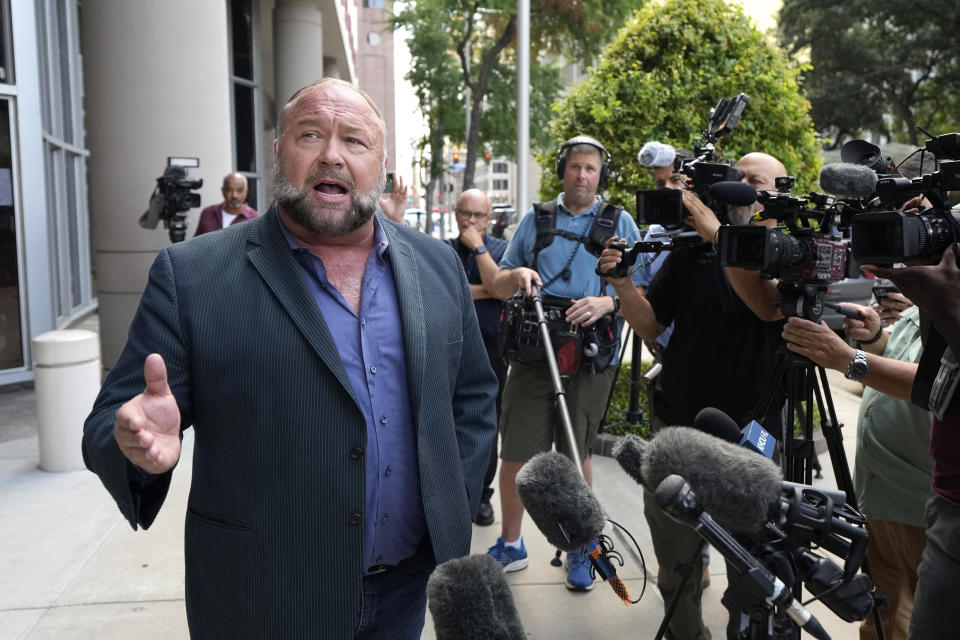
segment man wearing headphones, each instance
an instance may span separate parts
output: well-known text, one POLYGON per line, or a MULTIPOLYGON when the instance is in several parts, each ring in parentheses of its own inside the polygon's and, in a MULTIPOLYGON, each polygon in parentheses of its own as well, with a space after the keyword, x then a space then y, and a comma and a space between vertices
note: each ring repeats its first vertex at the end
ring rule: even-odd
MULTIPOLYGON (((562 300, 563 318, 575 329, 590 331, 599 320, 602 327, 620 307, 611 287, 595 273, 596 257, 589 252, 587 246, 615 235, 631 243, 640 239, 633 217, 602 201, 598 193, 609 171, 610 155, 600 142, 589 136, 576 136, 559 147, 556 170, 565 190, 552 202, 538 203, 522 219, 501 260, 493 285, 495 296, 506 299, 520 290, 530 296, 534 287, 540 288, 547 308, 547 297, 562 300)), ((560 451, 570 455, 554 406, 556 398, 550 372, 545 364, 512 362, 502 397, 500 495, 503 516, 501 536, 488 553, 500 562, 507 572, 526 568, 528 560, 520 531, 524 510, 516 491, 516 474, 525 462, 538 453, 549 450, 555 442, 560 451)), ((583 367, 568 373, 563 382, 572 425, 586 480, 591 483, 590 451, 604 413, 615 372, 614 367, 583 367)), ((580 553, 567 555, 567 588, 584 592, 593 586, 588 564, 580 553)), ((608 332, 614 344, 612 364, 616 365, 616 347, 623 323, 618 320, 611 324, 608 332)))

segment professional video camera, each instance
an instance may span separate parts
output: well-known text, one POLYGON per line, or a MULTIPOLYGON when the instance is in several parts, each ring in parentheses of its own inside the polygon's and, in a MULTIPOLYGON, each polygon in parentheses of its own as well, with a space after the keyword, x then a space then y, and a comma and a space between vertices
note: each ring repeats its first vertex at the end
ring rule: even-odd
POLYGON ((157 184, 149 200, 149 206, 139 220, 140 226, 147 229, 155 229, 160 220, 169 231, 171 242, 182 242, 185 238, 187 225, 186 212, 201 205, 200 194, 192 192, 202 187, 203 179, 191 179, 187 177, 187 169, 199 167, 199 159, 191 157, 168 157, 167 165, 162 176, 156 179, 157 184))
POLYGON ((912 260, 935 263, 950 244, 960 240, 960 213, 951 210, 948 200, 948 191, 960 189, 960 133, 951 133, 927 139, 923 151, 930 151, 938 158, 950 158, 939 163, 938 170, 913 179, 897 176, 881 176, 877 182, 877 197, 871 204, 871 210, 854 216, 852 220, 852 248, 854 257, 861 262, 885 265, 912 260), (901 203, 921 195, 932 205, 916 214, 890 209, 892 203, 901 203))
MULTIPOLYGON (((856 213, 863 209, 847 201, 816 193, 805 196, 797 196, 782 192, 758 192, 756 198, 764 207, 760 215, 766 219, 775 219, 790 231, 788 235, 779 228, 747 225, 721 226, 717 246, 721 265, 759 271, 767 278, 779 278, 778 288, 781 294, 778 305, 785 316, 799 316, 819 322, 828 285, 848 277, 851 263, 848 259, 849 247, 844 235, 856 213)), ((845 315, 853 312, 832 306, 845 315)))
MULTIPOLYGON (((738 122, 749 101, 747 94, 741 93, 731 98, 723 98, 710 110, 706 129, 694 146, 695 159, 685 161, 679 156, 674 157, 674 169, 686 177, 687 186, 697 194, 722 219, 725 212, 716 204, 709 187, 719 182, 741 180, 742 174, 728 163, 718 160, 714 146, 719 138, 731 132, 738 122)), ((689 215, 683 205, 681 191, 674 189, 656 189, 652 190, 637 190, 636 195, 636 218, 638 223, 647 225, 658 224, 669 230, 679 229, 684 226, 684 218, 689 215)))

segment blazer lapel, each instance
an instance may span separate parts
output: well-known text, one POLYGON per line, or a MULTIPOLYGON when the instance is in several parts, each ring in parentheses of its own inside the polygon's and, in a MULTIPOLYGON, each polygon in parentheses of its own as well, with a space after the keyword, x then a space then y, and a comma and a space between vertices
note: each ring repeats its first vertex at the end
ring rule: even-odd
POLYGON ((247 223, 257 225, 249 237, 249 241, 258 246, 248 251, 247 258, 276 296, 282 306, 316 352, 359 407, 351 384, 347 375, 332 335, 313 297, 305 283, 302 271, 282 233, 275 202, 268 211, 258 219, 247 223))
POLYGON ((421 423, 420 412, 424 402, 423 394, 426 362, 426 325, 419 267, 412 248, 391 223, 381 217, 381 222, 388 239, 389 247, 386 253, 394 278, 401 315, 402 329, 412 413, 418 429, 421 423))

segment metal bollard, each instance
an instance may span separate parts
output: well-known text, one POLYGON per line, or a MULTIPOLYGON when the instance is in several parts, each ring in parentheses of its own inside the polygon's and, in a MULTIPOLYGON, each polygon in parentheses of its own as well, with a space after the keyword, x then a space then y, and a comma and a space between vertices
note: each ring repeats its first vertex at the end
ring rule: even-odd
POLYGON ((45 333, 33 338, 34 381, 37 410, 40 466, 43 471, 60 472, 81 470, 85 468, 81 453, 82 426, 92 407, 100 388, 99 336, 95 333, 85 330, 59 330, 45 333))

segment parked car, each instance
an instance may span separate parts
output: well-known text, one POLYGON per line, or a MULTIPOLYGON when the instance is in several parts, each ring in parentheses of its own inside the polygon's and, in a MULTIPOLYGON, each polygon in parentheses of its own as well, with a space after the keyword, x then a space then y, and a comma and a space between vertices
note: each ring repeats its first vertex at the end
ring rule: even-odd
POLYGON ((415 208, 408 208, 404 214, 404 221, 406 225, 418 230, 422 230, 424 225, 426 224, 426 213, 424 210, 415 208))
POLYGON ((508 239, 503 237, 505 229, 513 222, 516 217, 516 211, 514 208, 507 206, 494 205, 490 221, 488 225, 488 234, 494 237, 508 239))

